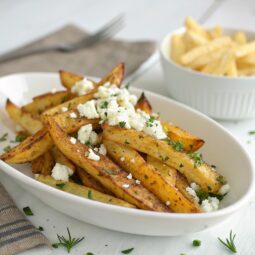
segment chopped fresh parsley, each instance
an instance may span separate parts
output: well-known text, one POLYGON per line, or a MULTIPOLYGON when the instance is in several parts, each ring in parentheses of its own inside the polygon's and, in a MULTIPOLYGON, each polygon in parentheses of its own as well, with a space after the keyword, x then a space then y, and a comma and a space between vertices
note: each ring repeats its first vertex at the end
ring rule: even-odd
POLYGON ((26 206, 28 207, 24 207, 23 210, 23 212, 28 216, 33 216, 34 215, 30 207, 26 206))
POLYGON ((91 252, 87 252, 86 255, 95 255, 91 252))
POLYGON ((25 140, 28 136, 24 133, 19 133, 21 134, 17 134, 15 140, 15 142, 21 142, 25 140))
POLYGON ((92 191, 90 189, 88 192, 87 198, 88 196, 88 199, 92 199, 90 200, 94 199, 92 197, 92 191))
POLYGON ((0 142, 6 141, 8 136, 8 133, 3 134, 0 138, 0 142))
POLYGON ((67 228, 68 236, 68 238, 66 238, 63 236, 57 235, 59 242, 57 243, 52 244, 53 249, 54 248, 59 248, 57 247, 61 246, 65 247, 68 253, 70 253, 71 249, 79 243, 84 240, 84 237, 80 238, 73 238, 70 233, 69 228, 67 228))
POLYGON ((65 185, 65 183, 57 183, 56 186, 61 189, 63 189, 63 188, 65 185))
POLYGON ((44 231, 44 228, 41 226, 39 226, 38 229, 40 231, 44 231))
POLYGON ((153 125, 154 120, 155 122, 155 117, 154 116, 150 116, 149 120, 146 121, 146 126, 148 127, 152 127, 153 125))
POLYGON ((189 152, 189 156, 194 162, 194 167, 198 167, 201 166, 203 162, 202 158, 202 154, 198 152, 191 152, 190 154, 189 152))
POLYGON ((235 240, 236 234, 233 235, 232 233, 232 229, 230 232, 229 238, 226 238, 226 241, 224 241, 220 238, 218 236, 218 240, 228 249, 233 253, 237 253, 237 249, 234 242, 235 240))
POLYGON ((174 149, 179 152, 182 152, 184 150, 184 146, 181 142, 177 141, 172 141, 171 144, 174 149))
POLYGON ((107 108, 109 104, 109 102, 108 101, 104 101, 101 105, 101 109, 107 109, 107 108))
POLYGON ((6 152, 9 152, 11 150, 11 146, 9 145, 5 147, 2 149, 6 152))
MULTIPOLYGON (((201 204, 203 200, 208 199, 208 197, 214 197, 218 199, 220 201, 224 198, 226 194, 224 195, 217 194, 210 192, 206 192, 200 189, 199 189, 195 191, 197 196, 199 199, 199 203, 201 204)), ((211 190, 211 187, 210 188, 211 190)))
POLYGON ((192 244, 194 247, 198 247, 201 246, 201 241, 199 240, 193 240, 192 244))
POLYGON ((217 181, 218 181, 223 185, 227 183, 227 182, 224 176, 221 175, 217 177, 217 181))
POLYGON ((124 128, 126 124, 126 122, 124 121, 120 121, 119 123, 119 127, 124 128))
POLYGON ((131 253, 134 249, 135 248, 128 248, 130 249, 122 250, 121 253, 123 254, 127 254, 131 253))
POLYGON ((126 83, 128 84, 124 85, 124 88, 128 90, 130 86, 130 83, 126 83))

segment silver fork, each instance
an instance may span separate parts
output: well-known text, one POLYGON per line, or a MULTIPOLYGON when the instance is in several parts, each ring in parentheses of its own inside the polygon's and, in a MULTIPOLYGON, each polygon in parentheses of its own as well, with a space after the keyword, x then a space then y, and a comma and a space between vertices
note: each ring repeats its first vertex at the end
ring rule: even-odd
POLYGON ((12 51, 1 56, 0 57, 0 63, 1 63, 21 58, 28 56, 47 52, 54 51, 65 52, 65 53, 74 51, 83 48, 88 47, 91 45, 100 41, 108 39, 112 37, 121 30, 124 26, 124 19, 123 15, 119 15, 110 21, 96 32, 93 34, 89 36, 87 36, 78 41, 78 42, 66 44, 62 44, 50 45, 42 48, 32 49, 18 49, 14 51, 12 51))

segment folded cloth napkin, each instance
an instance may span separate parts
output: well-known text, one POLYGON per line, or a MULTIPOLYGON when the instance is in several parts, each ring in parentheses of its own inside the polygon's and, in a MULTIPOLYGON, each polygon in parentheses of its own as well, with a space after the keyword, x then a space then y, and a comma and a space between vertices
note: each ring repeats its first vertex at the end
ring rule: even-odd
MULTIPOLYGON (((64 69, 88 75, 101 77, 119 63, 124 62, 126 66, 126 77, 138 69, 140 65, 146 61, 154 52, 156 46, 155 42, 149 41, 132 42, 116 40, 105 40, 71 53, 51 52, 35 55, 3 63, 0 64, 0 75, 4 75, 12 73, 23 72, 41 71, 54 72, 58 71, 60 69, 64 69)), ((89 34, 74 25, 67 25, 59 30, 25 46, 22 48, 36 48, 61 43, 75 42, 89 34)))
POLYGON ((15 205, 13 201, 4 188, 0 182, 0 255, 10 255, 18 253, 38 246, 45 245, 49 245, 49 242, 44 235, 29 222, 15 205))

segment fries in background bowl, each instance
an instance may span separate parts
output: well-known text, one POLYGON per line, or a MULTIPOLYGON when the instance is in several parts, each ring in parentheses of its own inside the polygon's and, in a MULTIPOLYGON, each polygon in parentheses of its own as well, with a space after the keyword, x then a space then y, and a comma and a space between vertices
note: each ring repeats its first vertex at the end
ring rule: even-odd
POLYGON ((200 25, 191 17, 187 17, 185 21, 185 26, 172 32, 163 39, 160 50, 162 66, 168 91, 172 97, 199 110, 208 115, 214 118, 219 119, 237 120, 255 117, 255 89, 254 85, 255 79, 255 34, 251 32, 225 28, 218 25, 209 28, 205 28, 200 25))

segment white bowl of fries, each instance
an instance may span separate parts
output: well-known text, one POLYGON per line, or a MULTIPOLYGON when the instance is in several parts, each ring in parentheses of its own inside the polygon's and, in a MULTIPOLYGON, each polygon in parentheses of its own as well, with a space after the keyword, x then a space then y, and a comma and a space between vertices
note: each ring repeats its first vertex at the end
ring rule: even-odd
POLYGON ((162 41, 160 50, 162 67, 165 78, 166 85, 171 97, 176 99, 199 110, 207 115, 216 119, 233 120, 241 120, 255 117, 255 41, 254 43, 255 35, 251 32, 240 32, 234 29, 223 29, 217 26, 209 30, 205 30, 194 21, 187 18, 186 23, 186 27, 175 30, 166 36, 162 41))

